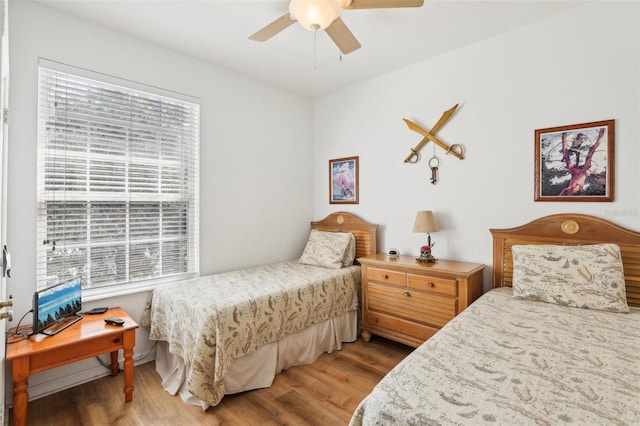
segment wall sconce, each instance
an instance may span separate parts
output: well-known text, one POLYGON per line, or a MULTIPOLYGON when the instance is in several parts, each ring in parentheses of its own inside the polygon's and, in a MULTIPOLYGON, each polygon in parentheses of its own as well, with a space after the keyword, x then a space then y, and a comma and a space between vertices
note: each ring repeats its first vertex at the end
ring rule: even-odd
POLYGON ((413 232, 419 232, 423 233, 426 232, 428 236, 428 242, 426 246, 422 246, 420 250, 420 257, 416 259, 420 262, 436 262, 436 260, 433 256, 431 250, 435 243, 431 242, 430 232, 436 232, 440 230, 432 211, 418 211, 413 227, 413 232))

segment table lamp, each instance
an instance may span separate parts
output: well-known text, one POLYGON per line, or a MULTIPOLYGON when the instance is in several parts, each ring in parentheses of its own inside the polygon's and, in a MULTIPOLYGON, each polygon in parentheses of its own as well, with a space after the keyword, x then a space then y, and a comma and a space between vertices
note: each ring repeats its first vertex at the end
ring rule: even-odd
POLYGON ((420 257, 415 260, 421 262, 436 262, 436 261, 431 252, 431 248, 436 244, 431 242, 430 232, 435 232, 439 231, 439 227, 436 221, 432 211, 418 211, 413 227, 413 232, 426 232, 428 236, 428 242, 426 246, 422 246, 420 250, 420 257))

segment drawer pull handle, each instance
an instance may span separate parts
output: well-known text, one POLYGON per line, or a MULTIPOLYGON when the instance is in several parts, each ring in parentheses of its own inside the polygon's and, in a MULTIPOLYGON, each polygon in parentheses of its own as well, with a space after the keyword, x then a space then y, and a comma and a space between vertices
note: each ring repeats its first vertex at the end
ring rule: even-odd
POLYGON ((433 282, 429 282, 428 286, 431 288, 435 287, 435 284, 433 282))
POLYGON ((114 338, 113 341, 114 344, 119 344, 120 342, 120 338, 114 338))
POLYGON ((411 296, 411 293, 407 291, 406 291, 402 293, 404 294, 402 295, 409 297, 411 296))
POLYGON ((385 280, 388 279, 389 279, 389 277, 386 273, 383 277, 385 280))

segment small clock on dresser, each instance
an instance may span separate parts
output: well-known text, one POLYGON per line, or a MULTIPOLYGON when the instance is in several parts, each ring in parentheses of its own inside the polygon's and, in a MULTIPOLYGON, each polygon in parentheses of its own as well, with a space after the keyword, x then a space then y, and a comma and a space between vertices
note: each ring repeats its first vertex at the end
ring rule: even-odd
POLYGON ((360 326, 364 340, 368 342, 373 334, 385 337, 412 346, 417 347, 463 310, 483 293, 483 264, 443 260, 439 260, 435 263, 421 263, 411 256, 388 257, 385 253, 357 258, 361 264, 362 284, 362 322, 360 326))

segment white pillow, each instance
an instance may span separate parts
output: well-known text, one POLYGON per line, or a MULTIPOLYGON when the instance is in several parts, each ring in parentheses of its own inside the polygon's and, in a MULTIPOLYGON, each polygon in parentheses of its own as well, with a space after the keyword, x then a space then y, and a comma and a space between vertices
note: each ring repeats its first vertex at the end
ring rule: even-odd
POLYGON ((299 262, 305 264, 319 266, 336 269, 341 269, 348 260, 349 251, 353 235, 349 233, 319 231, 312 228, 307 243, 299 262))
POLYGON ((627 303, 623 268, 619 246, 615 244, 598 244, 578 246, 533 245, 512 245, 513 263, 513 293, 516 298, 542 301, 559 305, 616 312, 630 312, 627 303))

